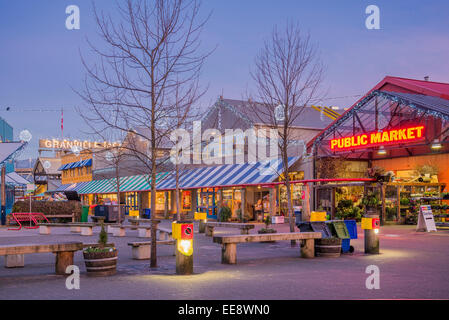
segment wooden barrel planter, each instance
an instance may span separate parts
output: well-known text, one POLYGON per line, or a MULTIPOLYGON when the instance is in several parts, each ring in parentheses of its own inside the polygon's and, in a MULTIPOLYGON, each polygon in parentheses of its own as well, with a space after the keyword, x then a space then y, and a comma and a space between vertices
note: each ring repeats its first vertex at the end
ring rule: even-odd
POLYGON ((114 247, 113 251, 97 252, 83 252, 87 273, 88 276, 107 276, 112 275, 116 273, 117 257, 118 251, 114 247))
POLYGON ((341 253, 341 244, 342 242, 340 238, 327 238, 323 239, 316 239, 315 242, 315 255, 319 257, 339 257, 341 253))

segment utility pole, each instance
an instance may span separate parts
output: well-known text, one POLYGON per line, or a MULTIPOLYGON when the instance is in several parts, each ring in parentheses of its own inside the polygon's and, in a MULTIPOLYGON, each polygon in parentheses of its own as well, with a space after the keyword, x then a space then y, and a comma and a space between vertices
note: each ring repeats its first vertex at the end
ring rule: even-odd
POLYGON ((6 185, 5 177, 5 173, 6 169, 4 164, 1 169, 1 225, 5 225, 6 223, 6 200, 5 183, 6 185))

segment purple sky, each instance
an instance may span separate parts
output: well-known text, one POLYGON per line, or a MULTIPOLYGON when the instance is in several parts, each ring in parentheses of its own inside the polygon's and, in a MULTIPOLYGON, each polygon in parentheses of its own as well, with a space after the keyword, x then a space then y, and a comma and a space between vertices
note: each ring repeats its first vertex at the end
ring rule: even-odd
MULTIPOLYGON (((357 100, 356 95, 363 95, 386 75, 406 77, 421 79, 428 74, 433 81, 449 82, 449 20, 449 2, 445 0, 437 1, 395 0, 348 1, 320 0, 313 1, 297 0, 230 1, 206 0, 203 5, 203 13, 213 9, 213 14, 203 34, 203 43, 206 48, 218 47, 205 66, 202 79, 204 84, 209 84, 209 90, 202 104, 206 107, 214 102, 222 92, 226 98, 241 99, 252 85, 248 72, 254 57, 275 24, 282 24, 288 19, 299 22, 302 28, 310 33, 314 42, 319 46, 322 59, 327 67, 324 87, 328 90, 327 99, 320 105, 347 107, 357 100), (370 3, 380 7, 381 30, 366 30, 365 25, 365 9, 370 3)), ((58 0, 12 1, 0 0, 0 115, 14 127, 16 138, 21 130, 28 129, 34 138, 22 157, 36 156, 38 138, 61 137, 59 109, 64 108, 64 136, 75 138, 86 138, 82 132, 86 127, 73 108, 81 103, 71 88, 80 88, 83 73, 78 51, 86 52, 86 36, 95 41, 96 27, 92 18, 91 1, 81 0, 58 0), (65 28, 65 7, 72 4, 78 5, 81 12, 81 29, 70 31, 65 28)), ((113 12, 112 0, 95 1, 98 7, 113 12)))

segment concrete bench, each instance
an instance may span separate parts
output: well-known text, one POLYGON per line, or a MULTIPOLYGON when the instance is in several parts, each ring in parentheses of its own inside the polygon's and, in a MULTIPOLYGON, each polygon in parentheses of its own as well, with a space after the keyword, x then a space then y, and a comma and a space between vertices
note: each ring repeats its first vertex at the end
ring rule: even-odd
POLYGON ((113 228, 113 235, 119 237, 125 237, 126 235, 126 229, 131 229, 135 230, 137 227, 138 231, 138 237, 143 238, 150 238, 151 236, 151 226, 136 226, 138 227, 131 225, 114 225, 113 228))
POLYGON ((207 222, 205 226, 206 236, 213 236, 214 229, 215 227, 232 228, 237 228, 241 230, 241 234, 249 234, 249 229, 254 229, 255 225, 251 224, 243 223, 239 223, 219 222, 207 222))
POLYGON ((94 224, 90 223, 41 223, 43 224, 39 224, 39 233, 43 235, 50 235, 51 233, 51 228, 56 227, 70 227, 72 233, 73 232, 79 232, 84 236, 92 236, 93 234, 93 230, 94 224))
POLYGON ((103 222, 105 221, 105 217, 103 216, 90 216, 91 220, 96 223, 101 223, 103 220, 103 222))
MULTIPOLYGON (((136 260, 143 260, 150 259, 151 257, 151 241, 148 241, 144 242, 131 242, 127 244, 132 247, 132 258, 136 260)), ((176 241, 172 240, 165 240, 161 241, 157 240, 157 245, 174 245, 176 241)))
POLYGON ((24 254, 41 253, 55 253, 56 257, 55 270, 56 274, 65 275, 66 267, 74 264, 73 260, 74 252, 83 249, 83 242, 64 242, 66 243, 46 244, 28 244, 6 245, 0 245, 0 255, 6 256, 5 263, 5 268, 24 267, 24 254))
POLYGON ((169 228, 162 227, 158 225, 159 238, 157 239, 162 240, 172 240, 172 230, 173 229, 169 228))
POLYGON ((299 232, 295 233, 279 233, 263 234, 241 235, 233 235, 217 236, 213 237, 213 242, 222 244, 222 264, 236 264, 236 246, 238 243, 257 242, 297 240, 304 240, 304 245, 301 245, 301 257, 306 258, 314 258, 314 240, 323 238, 321 232, 299 232))

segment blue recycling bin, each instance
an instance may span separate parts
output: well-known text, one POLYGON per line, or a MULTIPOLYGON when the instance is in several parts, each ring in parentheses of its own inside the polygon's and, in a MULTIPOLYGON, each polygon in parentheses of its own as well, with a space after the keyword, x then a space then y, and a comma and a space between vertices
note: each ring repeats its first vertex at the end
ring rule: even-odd
POLYGON ((301 224, 302 218, 302 214, 301 210, 294 210, 295 222, 295 223, 297 226, 300 222, 301 224))
POLYGON ((151 219, 151 209, 147 208, 146 208, 143 215, 145 217, 143 218, 150 219, 151 219))
POLYGON ((344 222, 348 231, 350 238, 348 239, 342 239, 342 252, 344 253, 348 253, 348 252, 352 253, 354 251, 354 247, 350 245, 350 240, 353 239, 357 239, 357 225, 355 220, 345 220, 344 222))

